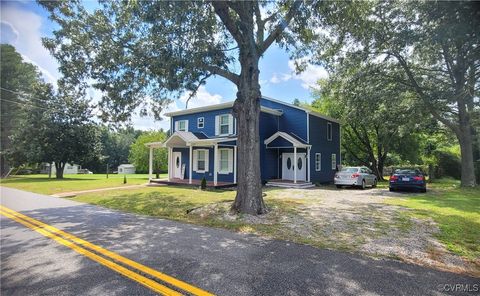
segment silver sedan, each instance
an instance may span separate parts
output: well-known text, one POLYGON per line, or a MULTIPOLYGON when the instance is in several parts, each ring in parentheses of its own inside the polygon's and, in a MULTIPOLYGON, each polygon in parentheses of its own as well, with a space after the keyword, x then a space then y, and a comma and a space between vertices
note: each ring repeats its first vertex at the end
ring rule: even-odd
POLYGON ((334 183, 337 187, 337 188, 341 188, 343 186, 358 186, 364 189, 368 186, 371 186, 372 188, 376 187, 377 183, 377 177, 373 174, 371 170, 366 167, 345 167, 335 174, 334 183))

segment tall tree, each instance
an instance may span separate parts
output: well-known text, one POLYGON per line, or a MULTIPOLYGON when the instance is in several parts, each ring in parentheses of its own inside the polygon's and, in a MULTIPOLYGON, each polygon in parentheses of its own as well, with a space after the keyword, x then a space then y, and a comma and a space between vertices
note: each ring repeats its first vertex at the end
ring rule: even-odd
MULTIPOLYGON (((276 2, 234 1, 150 1, 146 2, 128 1, 105 1, 92 11, 85 9, 80 2, 40 2, 50 13, 51 18, 60 25, 53 38, 44 38, 44 44, 60 62, 60 69, 70 84, 82 86, 88 77, 95 81, 94 86, 103 91, 105 95, 100 103, 104 119, 125 120, 134 109, 140 107, 146 112, 149 108, 158 117, 162 107, 185 90, 195 92, 211 75, 218 75, 232 82, 238 89, 233 111, 238 123, 237 143, 239 164, 237 194, 231 210, 253 214, 261 214, 267 211, 262 197, 260 172, 259 121, 260 108, 259 59, 275 41, 283 45, 296 45, 297 40, 309 40, 303 29, 306 25, 315 26, 309 14, 316 9, 308 9, 303 1, 284 0, 276 2), (153 104, 148 107, 145 102, 153 104)), ((317 5, 315 1, 309 5, 317 5)))
POLYGON ((332 61, 341 64, 346 60, 371 61, 381 61, 386 65, 394 65, 404 72, 392 78, 408 87, 417 97, 422 107, 429 111, 433 117, 453 132, 458 139, 461 149, 462 176, 461 180, 462 186, 475 186, 475 179, 472 132, 474 128, 472 118, 478 117, 480 104, 478 98, 480 71, 480 11, 477 3, 466 1, 455 2, 439 1, 383 1, 365 3, 367 8, 349 3, 337 4, 344 9, 337 9, 338 16, 329 20, 330 29, 325 36, 330 49, 326 51, 322 42, 318 56, 322 59, 328 58, 332 61))
POLYGON ((18 122, 13 131, 12 138, 12 145, 9 156, 15 164, 36 163, 44 162, 49 163, 55 162, 56 172, 56 178, 61 179, 66 163, 83 163, 99 153, 99 142, 97 129, 91 120, 92 116, 92 111, 89 105, 89 101, 64 93, 56 93, 51 85, 41 83, 34 87, 31 94, 27 94, 21 108, 18 122))
POLYGON ((9 138, 16 123, 15 122, 18 118, 20 107, 24 99, 23 94, 32 90, 33 86, 41 81, 40 74, 34 65, 24 62, 21 56, 12 45, 0 44, 0 50, 1 58, 0 65, 1 71, 0 78, 1 82, 0 87, 1 94, 0 101, 0 107, 1 111, 0 116, 0 177, 4 176, 8 173, 9 167, 7 153, 11 146, 11 142, 9 138))
POLYGON ((370 167, 379 180, 383 180, 383 170, 389 155, 395 149, 397 144, 405 139, 418 128, 417 118, 422 117, 420 110, 414 105, 414 97, 407 87, 388 78, 392 74, 392 69, 385 68, 384 65, 370 64, 359 65, 355 63, 350 65, 345 63, 342 68, 337 67, 337 72, 329 77, 328 81, 319 82, 320 89, 316 92, 319 97, 312 103, 312 107, 320 110, 321 112, 342 120, 342 147, 345 151, 346 155, 345 159, 349 159, 355 163, 370 167))

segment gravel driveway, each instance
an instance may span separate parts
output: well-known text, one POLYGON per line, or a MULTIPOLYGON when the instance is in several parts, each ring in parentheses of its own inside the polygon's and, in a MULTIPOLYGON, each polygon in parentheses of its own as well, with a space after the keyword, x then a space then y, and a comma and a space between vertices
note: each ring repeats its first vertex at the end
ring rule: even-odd
POLYGON ((448 251, 434 236, 439 230, 437 226, 433 220, 417 219, 413 218, 406 212, 410 209, 389 205, 384 202, 393 197, 407 196, 402 193, 392 193, 385 189, 338 189, 331 187, 322 188, 274 190, 272 194, 274 198, 297 198, 307 201, 298 206, 296 213, 284 217, 282 222, 284 226, 321 246, 334 249, 343 249, 359 252, 376 257, 385 257, 401 259, 405 261, 452 271, 474 273, 474 267, 460 257, 448 251))

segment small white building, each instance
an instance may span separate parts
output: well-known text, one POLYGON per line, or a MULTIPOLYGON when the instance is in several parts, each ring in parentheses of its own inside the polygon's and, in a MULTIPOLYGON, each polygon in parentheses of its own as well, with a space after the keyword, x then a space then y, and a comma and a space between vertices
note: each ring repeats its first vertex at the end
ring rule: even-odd
POLYGON ((136 170, 134 165, 132 164, 122 164, 118 166, 118 174, 135 174, 136 170))
MULTIPOLYGON (((67 174, 78 174, 81 167, 80 165, 74 164, 66 163, 64 169, 64 175, 67 174)), ((51 174, 54 175, 56 174, 56 170, 55 163, 50 164, 48 163, 43 163, 41 167, 41 173, 45 174, 49 174, 50 172, 50 165, 52 165, 52 167, 51 174)))

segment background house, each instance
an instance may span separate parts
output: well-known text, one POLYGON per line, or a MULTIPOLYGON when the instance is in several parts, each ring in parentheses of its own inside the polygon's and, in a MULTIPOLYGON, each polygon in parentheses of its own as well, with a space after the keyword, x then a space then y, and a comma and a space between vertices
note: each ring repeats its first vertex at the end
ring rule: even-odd
POLYGON ((132 164, 120 164, 122 165, 118 166, 118 174, 135 174, 136 170, 134 165, 132 164))
MULTIPOLYGON (((64 175, 67 174, 78 174, 80 169, 81 169, 81 166, 77 164, 74 164, 66 163, 64 169, 64 175)), ((51 175, 55 175, 56 173, 55 163, 54 162, 51 164, 47 163, 43 163, 40 168, 40 173, 45 174, 49 174, 50 172, 50 166, 52 165, 51 175)))

